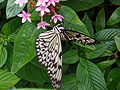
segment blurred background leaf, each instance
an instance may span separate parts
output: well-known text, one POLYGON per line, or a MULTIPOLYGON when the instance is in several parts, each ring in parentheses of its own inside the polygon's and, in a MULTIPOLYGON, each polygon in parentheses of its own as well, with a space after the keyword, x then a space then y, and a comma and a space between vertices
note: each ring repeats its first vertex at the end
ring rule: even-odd
POLYGON ((6 71, 0 70, 0 89, 3 90, 4 88, 4 90, 8 88, 9 88, 17 83, 20 79, 21 78, 19 78, 15 75, 11 73, 6 71))
POLYGON ((100 4, 104 2, 104 0, 88 0, 90 1, 86 0, 66 0, 68 1, 63 1, 62 4, 70 7, 76 11, 80 11, 89 9, 100 4))

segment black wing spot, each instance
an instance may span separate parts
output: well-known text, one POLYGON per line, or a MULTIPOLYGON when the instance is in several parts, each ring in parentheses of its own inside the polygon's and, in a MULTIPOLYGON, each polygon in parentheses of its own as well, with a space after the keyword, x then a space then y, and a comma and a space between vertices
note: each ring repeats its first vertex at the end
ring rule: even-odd
POLYGON ((45 51, 43 48, 42 51, 45 51))
POLYGON ((77 42, 77 40, 75 39, 72 41, 77 42))
POLYGON ((62 67, 60 64, 58 67, 59 71, 62 67))
POLYGON ((52 65, 54 66, 53 67, 57 68, 55 67, 57 67, 57 63, 56 63, 52 65))
POLYGON ((80 36, 80 34, 77 34, 76 37, 79 38, 80 36))
POLYGON ((61 60, 62 53, 61 51, 59 55, 59 56, 61 60))
POLYGON ((54 51, 57 52, 57 50, 54 51))
POLYGON ((49 57, 46 58, 49 59, 49 57))
POLYGON ((42 40, 45 44, 47 42, 42 38, 42 40))
POLYGON ((53 54, 51 57, 53 58, 53 54))
POLYGON ((49 53, 52 53, 52 51, 49 51, 49 53))

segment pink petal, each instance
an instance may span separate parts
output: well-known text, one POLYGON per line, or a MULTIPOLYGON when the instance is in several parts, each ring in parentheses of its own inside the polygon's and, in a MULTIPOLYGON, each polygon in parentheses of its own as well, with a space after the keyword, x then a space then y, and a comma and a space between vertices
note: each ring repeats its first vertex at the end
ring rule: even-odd
POLYGON ((60 2, 60 0, 55 0, 55 2, 60 2))
POLYGON ((41 11, 41 16, 43 16, 44 15, 44 11, 42 9, 41 11))
POLYGON ((54 17, 54 16, 52 16, 51 18, 53 21, 54 17))
POLYGON ((37 2, 36 6, 40 6, 41 4, 41 2, 37 2))
POLYGON ((28 17, 32 15, 28 13, 27 14, 28 17))
POLYGON ((22 12, 24 15, 27 14, 23 9, 22 12))
POLYGON ((55 2, 52 2, 52 4, 55 8, 55 2))
POLYGON ((34 10, 38 11, 41 11, 41 8, 39 7, 34 10))
POLYGON ((60 18, 57 19, 62 22, 62 19, 60 18))
POLYGON ((51 3, 49 1, 46 6, 48 7, 51 3))
POLYGON ((19 2, 17 0, 13 3, 18 4, 19 4, 19 2))
POLYGON ((38 25, 37 28, 38 29, 42 27, 38 25))
POLYGON ((45 0, 43 1, 48 2, 50 0, 45 0))
POLYGON ((20 3, 19 6, 22 7, 23 5, 23 3, 20 3))
POLYGON ((45 23, 46 27, 47 26, 51 25, 49 23, 45 23))
POLYGON ((57 18, 54 18, 54 23, 57 23, 57 18))
POLYGON ((30 22, 31 22, 31 20, 28 16, 27 20, 30 22))
POLYGON ((23 0, 23 3, 27 3, 29 1, 27 0, 23 0))
POLYGON ((16 16, 20 17, 24 17, 24 15, 23 14, 19 14, 16 16))
POLYGON ((22 23, 24 23, 26 20, 27 19, 23 17, 22 19, 22 23))
POLYGON ((42 28, 45 29, 47 28, 43 25, 42 28))
POLYGON ((46 12, 50 12, 50 11, 47 7, 45 10, 46 12))
POLYGON ((57 18, 59 19, 57 20, 62 21, 62 18, 60 17, 57 18))
POLYGON ((42 6, 46 6, 46 3, 44 2, 43 1, 42 6))
POLYGON ((53 19, 51 19, 50 21, 51 23, 53 19))

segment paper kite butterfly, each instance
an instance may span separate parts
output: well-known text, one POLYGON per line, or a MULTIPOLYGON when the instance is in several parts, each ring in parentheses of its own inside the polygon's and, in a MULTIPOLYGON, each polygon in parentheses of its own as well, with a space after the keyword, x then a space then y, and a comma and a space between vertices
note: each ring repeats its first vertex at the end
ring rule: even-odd
POLYGON ((81 33, 69 30, 64 30, 64 26, 63 28, 59 23, 58 25, 54 26, 53 29, 40 34, 39 35, 36 41, 36 43, 37 55, 40 63, 44 65, 47 69, 48 70, 48 74, 49 74, 52 85, 55 90, 60 90, 61 85, 62 69, 62 58, 61 54, 62 50, 61 40, 65 40, 72 41, 84 44, 85 45, 91 45, 96 43, 97 41, 92 38, 81 33))

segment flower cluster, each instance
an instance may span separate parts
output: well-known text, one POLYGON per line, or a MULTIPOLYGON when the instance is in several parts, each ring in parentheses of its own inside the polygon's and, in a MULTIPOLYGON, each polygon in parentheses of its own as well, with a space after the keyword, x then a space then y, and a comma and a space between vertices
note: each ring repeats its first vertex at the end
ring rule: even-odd
MULTIPOLYGON (((45 29, 47 25, 48 27, 50 24, 43 20, 45 19, 43 19, 44 15, 48 14, 49 15, 53 14, 51 15, 53 15, 51 18, 50 22, 54 21, 52 22, 57 23, 59 21, 63 22, 62 21, 62 20, 64 17, 58 14, 56 10, 59 9, 59 4, 60 0, 37 0, 35 12, 36 11, 40 12, 39 15, 41 19, 40 23, 37 24, 37 29, 41 28, 45 29)), ((22 13, 17 15, 18 17, 22 17, 22 23, 24 23, 27 19, 30 23, 31 21, 30 16, 32 15, 28 13, 27 13, 23 10, 22 9, 22 13)), ((35 7, 32 5, 34 5, 32 1, 27 2, 29 1, 27 0, 17 0, 13 3, 18 4, 19 4, 20 7, 22 7, 24 3, 29 3, 31 8, 35 7)))

